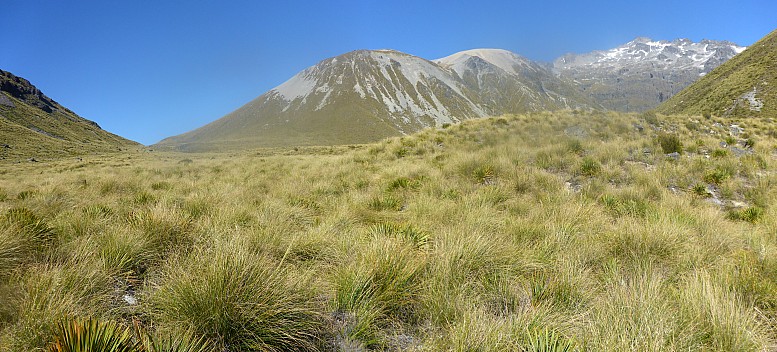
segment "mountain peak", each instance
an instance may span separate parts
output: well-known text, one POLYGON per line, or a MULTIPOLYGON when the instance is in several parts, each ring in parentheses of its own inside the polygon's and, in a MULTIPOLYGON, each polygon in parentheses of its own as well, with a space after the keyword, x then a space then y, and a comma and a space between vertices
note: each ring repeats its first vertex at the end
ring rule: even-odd
POLYGON ((302 71, 287 81, 224 117, 196 130, 164 140, 159 145, 194 150, 206 150, 223 146, 235 147, 355 143, 367 142, 390 136, 407 134, 426 128, 486 116, 533 111, 592 106, 572 84, 558 77, 550 71, 514 53, 499 49, 474 49, 433 61, 394 50, 358 50, 324 60, 302 71))
POLYGON ((392 49, 377 49, 375 50, 364 50, 367 52, 380 53, 389 54, 406 55, 410 56, 410 54, 405 53, 398 50, 392 49))
POLYGON ((501 49, 472 49, 459 52, 443 58, 438 59, 433 61, 441 66, 449 68, 461 75, 466 70, 467 62, 473 58, 477 58, 489 63, 501 69, 510 74, 520 74, 520 67, 530 67, 530 61, 523 57, 510 51, 501 49))
POLYGON ((553 62, 554 71, 577 80, 594 99, 603 103, 607 108, 626 111, 643 111, 654 107, 724 62, 745 49, 730 42, 707 40, 697 43, 685 38, 672 40, 655 40, 645 37, 639 37, 634 40, 612 49, 581 54, 567 54, 553 62))
POLYGON ((448 56, 449 57, 460 55, 477 56, 485 59, 490 57, 499 56, 518 56, 518 55, 510 51, 504 49, 492 48, 476 48, 458 52, 448 56))
POLYGON ((648 37, 644 37, 640 36, 641 37, 637 37, 625 45, 627 45, 637 43, 646 43, 653 42, 653 40, 652 39, 648 37))
POLYGON ((425 128, 486 116, 558 109, 599 108, 627 111, 640 111, 653 108, 704 73, 736 54, 739 47, 727 42, 693 43, 687 40, 658 41, 645 37, 639 37, 615 49, 578 55, 569 54, 557 60, 552 69, 507 50, 490 48, 469 49, 432 61, 392 49, 357 50, 324 60, 302 71, 287 81, 220 119, 198 129, 160 142, 162 146, 196 150, 266 146, 359 143, 410 133, 425 128))

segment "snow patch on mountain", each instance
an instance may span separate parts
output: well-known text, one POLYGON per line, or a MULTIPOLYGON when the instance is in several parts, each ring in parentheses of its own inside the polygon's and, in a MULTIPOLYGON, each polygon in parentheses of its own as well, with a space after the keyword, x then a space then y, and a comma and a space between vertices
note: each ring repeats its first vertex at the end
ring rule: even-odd
POLYGON ((285 101, 292 101, 301 98, 305 98, 316 89, 318 82, 313 71, 314 67, 304 70, 282 84, 271 90, 281 96, 285 101))
POLYGON ((616 48, 579 55, 571 54, 566 55, 554 62, 554 67, 558 70, 567 70, 586 67, 595 68, 611 68, 618 69, 629 66, 648 65, 652 67, 659 67, 677 69, 690 69, 694 68, 706 73, 712 69, 708 62, 715 61, 716 65, 743 51, 745 47, 738 46, 732 43, 706 40, 697 43, 686 39, 679 39, 672 41, 655 41, 649 38, 640 37, 616 48))
POLYGON ((699 42, 694 42, 688 39, 678 39, 670 41, 640 37, 613 49, 577 54, 567 54, 553 61, 553 69, 557 74, 575 81, 593 99, 602 103, 606 108, 624 111, 643 111, 653 108, 734 56, 746 49, 727 41, 703 40, 699 42))
POLYGON ((419 83, 430 78, 435 78, 451 88, 458 94, 464 96, 459 88, 457 82, 449 75, 432 62, 406 54, 390 50, 372 51, 370 56, 380 64, 380 69, 386 79, 392 82, 393 78, 388 73, 388 67, 398 67, 402 75, 409 80, 414 87, 419 83))

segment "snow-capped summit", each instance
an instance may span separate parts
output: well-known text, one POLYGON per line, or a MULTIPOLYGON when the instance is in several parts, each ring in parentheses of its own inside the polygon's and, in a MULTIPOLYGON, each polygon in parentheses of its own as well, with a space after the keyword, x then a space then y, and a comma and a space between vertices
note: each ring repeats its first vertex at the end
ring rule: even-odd
POLYGON ((646 37, 639 37, 627 43, 612 49, 581 54, 567 54, 554 61, 553 65, 555 72, 573 79, 596 100, 611 109, 627 111, 639 111, 651 108, 673 95, 697 79, 745 49, 728 41, 703 40, 699 42, 694 42, 688 39, 664 40, 657 41, 646 37))
POLYGON ((601 68, 609 69, 617 71, 623 68, 638 67, 647 63, 652 67, 659 67, 677 69, 697 68, 702 73, 710 72, 711 68, 705 68, 705 64, 716 57, 724 57, 729 58, 746 49, 726 41, 716 41, 706 40, 696 43, 686 39, 678 39, 670 42, 665 40, 657 41, 644 37, 639 37, 629 42, 616 48, 603 51, 596 51, 585 54, 567 54, 556 60, 554 66, 556 70, 567 70, 601 68))
POLYGON ((735 56, 689 86, 658 107, 655 111, 665 114, 700 115, 709 114, 733 119, 754 120, 770 117, 777 116, 777 76, 773 73, 777 72, 777 61, 774 56, 777 51, 777 30, 770 33, 749 47, 744 54, 735 56))

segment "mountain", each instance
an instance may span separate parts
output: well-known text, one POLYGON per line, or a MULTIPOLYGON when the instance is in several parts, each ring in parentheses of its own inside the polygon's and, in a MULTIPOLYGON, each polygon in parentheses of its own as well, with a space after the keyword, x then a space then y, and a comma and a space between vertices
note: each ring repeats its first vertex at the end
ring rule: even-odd
POLYGON ((547 68, 512 52, 499 49, 474 49, 458 53, 433 61, 456 74, 465 86, 476 93, 479 104, 488 116, 565 108, 588 107, 600 107, 596 103, 586 98, 572 82, 559 77, 547 68))
POLYGON ((387 137, 412 133, 423 128, 493 115, 565 108, 589 107, 595 105, 579 92, 572 83, 557 76, 552 71, 515 54, 503 50, 482 49, 462 52, 434 61, 392 50, 360 50, 324 60, 304 70, 279 86, 265 93, 233 112, 201 128, 163 140, 155 146, 191 151, 253 147, 364 143, 387 137))
POLYGON ((777 57, 777 29, 766 36, 741 53, 717 68, 658 107, 657 111, 664 114, 685 114, 700 115, 708 113, 717 116, 746 117, 777 117, 777 57))
POLYGON ((102 130, 95 122, 82 118, 45 95, 27 80, 0 69, 0 159, 20 160, 22 158, 38 158, 52 156, 81 155, 114 151, 141 146, 139 144, 102 130))
POLYGON ((423 128, 488 116, 546 110, 588 108, 628 111, 643 111, 653 108, 745 49, 730 42, 705 40, 698 43, 685 39, 670 41, 654 41, 648 38, 638 38, 617 48, 585 54, 568 54, 549 64, 539 64, 509 51, 497 49, 477 49, 464 51, 436 60, 429 60, 393 50, 359 50, 324 60, 304 70, 279 86, 263 94, 231 113, 201 128, 163 140, 154 146, 187 151, 199 151, 259 147, 364 143, 387 137, 408 134, 423 128))
POLYGON ((745 49, 730 42, 706 40, 696 43, 684 38, 672 41, 655 41, 648 38, 641 37, 613 49, 582 54, 567 54, 553 61, 553 69, 558 73, 575 81, 588 96, 608 109, 620 111, 644 111, 655 107, 745 49))

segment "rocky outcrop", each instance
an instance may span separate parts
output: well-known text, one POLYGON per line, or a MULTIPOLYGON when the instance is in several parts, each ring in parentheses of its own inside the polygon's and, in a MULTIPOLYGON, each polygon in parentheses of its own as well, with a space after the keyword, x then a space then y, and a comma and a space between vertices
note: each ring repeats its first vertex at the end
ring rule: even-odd
MULTIPOLYGON (((57 103, 45 95, 27 80, 23 78, 14 75, 6 71, 0 70, 0 92, 6 92, 12 97, 23 101, 28 104, 36 107, 50 114, 60 106, 57 103)), ((0 97, 0 104, 8 106, 13 106, 13 102, 6 97, 0 97), (4 103, 4 101, 8 102, 11 104, 4 103)))

